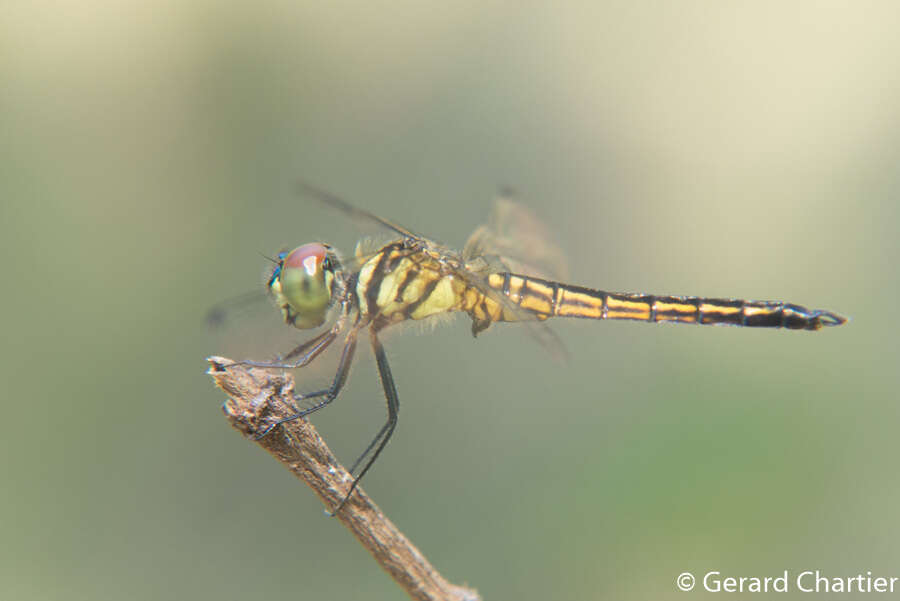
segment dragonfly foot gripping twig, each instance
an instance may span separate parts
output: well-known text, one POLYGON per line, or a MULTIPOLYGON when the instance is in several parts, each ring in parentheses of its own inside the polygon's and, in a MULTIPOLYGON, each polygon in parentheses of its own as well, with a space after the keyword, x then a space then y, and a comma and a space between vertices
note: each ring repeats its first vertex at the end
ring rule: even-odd
MULTIPOLYGON (((285 372, 264 370, 236 364, 233 360, 210 356, 210 374, 217 385, 229 395, 222 409, 233 427, 261 446, 311 488, 327 507, 333 508, 344 498, 353 479, 344 467, 338 462, 315 429, 305 418, 286 421, 266 437, 257 437, 270 424, 293 414, 293 377, 285 372)), ((424 556, 397 528, 366 495, 358 486, 349 500, 335 515, 343 523, 391 576, 413 599, 425 601, 481 601, 478 593, 472 589, 451 584, 443 578, 424 556)))

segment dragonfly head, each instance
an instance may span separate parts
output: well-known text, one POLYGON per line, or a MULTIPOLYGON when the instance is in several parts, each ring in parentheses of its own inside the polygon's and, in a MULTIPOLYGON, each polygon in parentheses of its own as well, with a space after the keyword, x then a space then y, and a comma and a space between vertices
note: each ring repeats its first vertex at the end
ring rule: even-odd
POLYGON ((333 299, 335 284, 335 273, 339 265, 336 254, 330 245, 322 243, 311 243, 278 254, 278 262, 268 281, 269 289, 281 309, 286 322, 300 329, 310 329, 323 325, 333 299))

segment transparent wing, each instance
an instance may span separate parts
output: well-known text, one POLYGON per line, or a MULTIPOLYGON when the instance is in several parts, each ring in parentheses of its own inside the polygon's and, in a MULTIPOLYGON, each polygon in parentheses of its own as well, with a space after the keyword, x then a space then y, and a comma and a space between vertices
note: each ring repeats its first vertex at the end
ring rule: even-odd
POLYGON ((543 321, 539 321, 534 314, 522 308, 501 292, 490 287, 487 283, 487 278, 490 273, 495 273, 507 270, 506 264, 498 261, 489 261, 482 256, 466 263, 466 269, 455 270, 455 277, 461 279, 498 304, 508 313, 514 315, 518 320, 517 324, 521 324, 533 339, 547 351, 553 359, 561 363, 567 362, 569 355, 565 345, 555 332, 543 321))
POLYGON ((208 328, 212 330, 221 328, 241 315, 264 306, 269 309, 267 294, 262 290, 253 290, 221 301, 208 308, 205 319, 208 328))
MULTIPOLYGON (((500 292, 487 285, 487 276, 493 272, 520 269, 517 273, 554 278, 566 271, 564 257, 556 245, 552 243, 545 227, 531 211, 511 199, 511 194, 502 194, 495 202, 494 209, 488 224, 477 229, 470 238, 462 255, 405 227, 356 207, 336 196, 304 182, 298 182, 298 191, 343 213, 362 229, 369 229, 373 226, 388 229, 393 235, 416 240, 425 247, 446 257, 445 265, 460 279, 503 307, 506 312, 515 316, 532 337, 558 361, 565 362, 568 354, 562 342, 555 333, 533 314, 522 308, 500 292), (532 244, 534 241, 541 248, 521 249, 521 243, 532 244)), ((357 246, 355 259, 344 261, 345 267, 361 264, 369 256, 378 250, 378 245, 364 239, 357 246)))
POLYGON ((343 213, 361 227, 372 224, 386 228, 399 235, 404 237, 419 238, 423 237, 402 226, 351 205, 344 200, 330 193, 302 181, 298 181, 297 188, 299 193, 315 199, 343 213))
POLYGON ((206 315, 206 327, 205 338, 220 351, 230 356, 261 358, 272 358, 296 346, 299 340, 309 335, 285 324, 281 313, 261 284, 257 291, 252 291, 224 300, 209 308, 206 315))
POLYGON ((488 262, 503 266, 500 270, 559 281, 567 281, 568 269, 565 255, 545 225, 532 210, 515 201, 511 190, 503 190, 495 200, 492 211, 487 222, 476 229, 469 238, 463 250, 463 256, 468 262, 482 256, 488 262))
POLYGON ((358 233, 363 233, 366 237, 358 240, 353 256, 340 256, 343 268, 349 271, 353 271, 357 269, 386 244, 401 238, 410 238, 431 245, 436 243, 401 225, 354 206, 336 195, 316 187, 304 181, 297 181, 296 188, 299 194, 313 199, 336 211, 352 223, 358 233))

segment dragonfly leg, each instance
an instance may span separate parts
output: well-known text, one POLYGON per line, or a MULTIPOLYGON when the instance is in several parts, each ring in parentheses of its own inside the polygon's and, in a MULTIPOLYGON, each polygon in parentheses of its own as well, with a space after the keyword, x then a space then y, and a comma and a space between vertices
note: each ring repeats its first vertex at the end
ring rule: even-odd
POLYGON ((368 455, 376 445, 380 441, 387 431, 391 424, 390 422, 386 422, 366 448, 357 458, 348 470, 351 474, 355 472, 357 468, 368 455))
POLYGON ((256 439, 258 440, 264 437, 278 425, 304 417, 324 407, 335 399, 346 382, 355 351, 357 342, 358 328, 352 328, 348 334, 334 379, 330 387, 326 389, 305 395, 297 395, 296 400, 318 397, 324 397, 313 406, 277 420, 264 429, 261 433, 257 434, 256 439))
MULTIPOLYGON (((297 413, 301 413, 305 416, 325 406, 321 403, 306 409, 299 409, 295 403, 299 401, 303 401, 324 396, 330 393, 333 388, 330 387, 311 392, 301 393, 295 393, 292 400, 295 402, 290 405, 297 413)), ((351 468, 351 473, 354 468, 351 468)))
POLYGON ((399 402, 393 378, 383 346, 377 337, 377 329, 373 326, 370 330, 370 340, 374 353, 387 404, 388 416, 387 421, 366 449, 354 463, 351 469, 351 473, 374 448, 374 451, 359 474, 355 477, 347 493, 330 514, 334 516, 343 508, 362 478, 372 466, 390 439, 397 423, 398 417, 399 402))
POLYGON ((303 343, 285 355, 272 362, 267 362, 247 360, 237 362, 233 365, 245 365, 253 367, 293 369, 303 367, 309 364, 335 340, 340 330, 340 324, 336 324, 333 328, 303 343), (297 357, 297 361, 289 362, 284 361, 297 357))
POLYGON ((330 385, 328 388, 306 393, 294 393, 292 398, 283 402, 296 413, 304 412, 304 409, 300 409, 297 403, 303 401, 324 396, 330 392, 331 388, 330 385))

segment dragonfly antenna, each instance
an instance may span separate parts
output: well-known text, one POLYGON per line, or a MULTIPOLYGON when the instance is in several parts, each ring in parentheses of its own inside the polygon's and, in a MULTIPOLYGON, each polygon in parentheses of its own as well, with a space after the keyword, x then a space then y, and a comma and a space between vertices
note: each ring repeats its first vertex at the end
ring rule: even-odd
POLYGON ((259 252, 260 256, 276 265, 280 264, 280 261, 261 252, 259 252))

